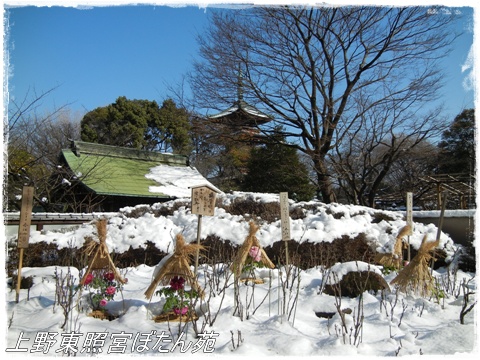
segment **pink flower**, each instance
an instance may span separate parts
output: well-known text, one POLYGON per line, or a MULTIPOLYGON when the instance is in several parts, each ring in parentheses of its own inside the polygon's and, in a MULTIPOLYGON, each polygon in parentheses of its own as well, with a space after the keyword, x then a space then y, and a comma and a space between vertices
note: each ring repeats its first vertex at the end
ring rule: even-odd
POLYGON ((175 307, 173 308, 173 312, 177 315, 185 315, 188 311, 188 306, 186 306, 180 309, 177 307, 175 307))
POLYGON ((116 291, 116 288, 113 286, 108 286, 105 291, 106 294, 109 295, 114 295, 116 291))
POLYGON ((256 246, 252 246, 249 251, 249 254, 256 262, 261 261, 261 253, 260 248, 256 246))
POLYGON ((87 285, 91 283, 94 277, 93 276, 90 272, 86 277, 84 283, 84 285, 87 285))
POLYGON ((109 272, 104 274, 104 279, 108 281, 113 281, 115 277, 113 272, 109 272))
POLYGON ((100 299, 99 305, 103 307, 105 307, 107 305, 108 301, 106 299, 102 299, 101 301, 100 299))
POLYGON ((170 282, 170 286, 172 289, 173 290, 178 290, 183 289, 185 280, 183 277, 181 277, 176 276, 172 278, 170 282))

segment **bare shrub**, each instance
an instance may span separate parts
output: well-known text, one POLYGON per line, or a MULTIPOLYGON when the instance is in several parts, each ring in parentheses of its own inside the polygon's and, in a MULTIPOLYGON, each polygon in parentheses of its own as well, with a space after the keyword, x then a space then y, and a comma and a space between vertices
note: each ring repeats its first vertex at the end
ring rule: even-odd
POLYGON ((303 219, 306 217, 306 210, 300 206, 293 206, 295 207, 290 207, 290 209, 289 214, 292 220, 303 219))
POLYGON ((112 259, 117 266, 122 268, 131 267, 135 267, 141 264, 144 264, 148 266, 154 266, 160 262, 167 254, 157 248, 153 242, 147 240, 144 247, 133 248, 132 245, 126 252, 120 253, 110 253, 112 259))
POLYGON ((330 295, 334 295, 338 292, 337 288, 340 287, 342 295, 352 298, 359 296, 365 291, 372 291, 376 293, 390 288, 382 276, 371 271, 363 271, 361 272, 350 272, 344 275, 338 284, 326 284, 324 288, 324 292, 330 295))
POLYGON ((379 223, 383 221, 389 222, 390 221, 394 221, 395 219, 395 218, 387 213, 383 212, 374 212, 373 215, 372 223, 379 223))
MULTIPOLYGON (((27 301, 29 300, 30 292, 30 290, 33 285, 33 277, 31 276, 27 277, 21 277, 20 282, 20 289, 27 289, 27 301)), ((12 289, 16 289, 18 280, 18 276, 13 276, 12 279, 12 289)))
POLYGON ((249 219, 258 220, 260 218, 266 222, 274 222, 280 219, 280 204, 276 202, 270 202, 268 203, 256 201, 254 198, 250 198, 244 199, 237 198, 229 205, 225 206, 226 211, 233 215, 240 215, 244 216, 248 213, 249 219))
POLYGON ((362 342, 363 334, 364 309, 363 296, 363 291, 358 297, 358 307, 353 310, 352 320, 353 322, 351 326, 349 326, 346 316, 352 314, 352 310, 349 308, 342 308, 342 298, 343 294, 339 279, 336 274, 332 274, 334 282, 332 288, 335 299, 335 307, 340 319, 340 328, 335 323, 335 329, 337 337, 341 336, 344 344, 347 344, 347 338, 350 345, 358 346, 362 342))
POLYGON ((469 288, 469 286, 470 282, 474 280, 474 278, 472 278, 467 281, 466 279, 463 279, 461 286, 463 294, 463 302, 460 314, 460 322, 463 326, 465 316, 473 309, 477 302, 478 301, 475 301, 471 304, 469 304, 470 299, 470 295, 475 295, 475 292, 469 288))
MULTIPOLYGON (((289 241, 289 248, 291 255, 297 257, 297 266, 302 269, 312 268, 316 266, 321 266, 330 267, 338 262, 358 261, 362 261, 373 264, 375 256, 375 252, 366 238, 365 234, 361 233, 352 239, 347 236, 337 239, 332 242, 327 242, 313 243, 306 241, 300 243, 293 241, 289 241)), ((282 241, 278 241, 269 246, 265 247, 265 251, 269 257, 275 264, 282 263, 282 256, 283 246, 282 241)))
POLYGON ((146 205, 141 205, 137 206, 132 209, 130 208, 121 212, 124 215, 128 218, 139 218, 147 214, 152 214, 156 217, 167 216, 172 216, 174 213, 176 211, 182 207, 190 208, 191 204, 190 202, 183 200, 176 201, 171 201, 164 203, 158 203, 152 206, 146 205))
POLYGON ((74 306, 73 300, 79 288, 75 284, 75 278, 71 273, 69 267, 66 274, 63 274, 63 271, 58 272, 58 268, 55 268, 55 274, 54 272, 55 282, 55 292, 56 304, 60 306, 63 310, 64 317, 64 321, 60 328, 65 329, 66 324, 70 317, 70 314, 74 306))
POLYGON ((334 212, 331 208, 327 208, 325 211, 325 213, 331 215, 336 219, 342 219, 345 215, 345 213, 341 211, 337 212, 334 212))
MULTIPOLYGON (((24 256, 22 262, 22 267, 35 267, 58 266, 72 266, 78 268, 82 268, 87 265, 88 260, 84 253, 83 248, 75 248, 70 243, 70 246, 59 249, 56 243, 49 243, 43 241, 36 243, 30 243, 27 251, 24 252, 24 256)), ((16 244, 14 245, 9 245, 9 254, 6 266, 8 276, 12 276, 18 267, 18 251, 16 251, 16 244)))
POLYGON ((198 261, 202 260, 206 263, 210 264, 225 263, 232 263, 238 246, 233 244, 228 240, 221 240, 218 236, 214 235, 208 235, 205 239, 201 240, 201 245, 205 248, 202 252, 202 258, 198 261))
POLYGON ((151 213, 151 207, 146 205, 142 206, 137 206, 132 209, 128 211, 122 211, 122 214, 126 216, 128 218, 139 218, 146 214, 147 213, 151 213))

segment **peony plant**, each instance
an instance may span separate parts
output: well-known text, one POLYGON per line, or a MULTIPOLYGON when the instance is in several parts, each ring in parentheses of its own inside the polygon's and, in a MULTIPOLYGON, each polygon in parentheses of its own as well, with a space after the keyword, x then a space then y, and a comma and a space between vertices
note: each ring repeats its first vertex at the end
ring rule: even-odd
POLYGON ((249 250, 248 255, 243 267, 242 272, 244 273, 248 273, 253 274, 255 268, 260 268, 264 267, 264 265, 261 261, 262 257, 260 248, 256 246, 252 246, 249 250))
POLYGON ((199 295, 193 290, 185 290, 185 280, 183 277, 175 276, 171 280, 169 286, 161 289, 156 292, 157 295, 163 295, 165 298, 165 303, 163 306, 163 312, 165 313, 172 312, 177 315, 184 315, 188 313, 190 309, 191 301, 189 301, 199 295))
POLYGON ((84 287, 90 291, 89 297, 93 310, 100 310, 104 311, 106 306, 109 301, 113 300, 114 296, 121 290, 121 284, 115 281, 115 276, 113 272, 105 272, 107 273, 92 275, 94 274, 90 273, 86 277, 84 283, 84 287))

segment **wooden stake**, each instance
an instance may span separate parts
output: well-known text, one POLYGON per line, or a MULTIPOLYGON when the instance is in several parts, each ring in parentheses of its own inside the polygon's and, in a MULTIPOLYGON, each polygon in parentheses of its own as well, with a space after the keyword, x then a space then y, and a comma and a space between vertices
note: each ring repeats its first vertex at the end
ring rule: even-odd
POLYGON ((34 187, 24 186, 22 194, 22 198, 19 227, 18 234, 17 246, 19 250, 19 258, 17 279, 16 290, 16 303, 20 302, 19 301, 19 297, 21 282, 21 272, 23 264, 23 258, 24 248, 28 247, 29 238, 30 234, 31 216, 33 205, 33 197, 34 187))
MULTIPOLYGON (((201 229, 202 220, 202 216, 200 213, 198 216, 197 239, 197 244, 200 245, 201 229)), ((197 274, 197 272, 199 260, 199 249, 197 249, 195 260, 194 271, 195 277, 197 274)))
MULTIPOLYGON (((410 242, 410 237, 413 233, 413 212, 412 214, 413 208, 413 193, 411 192, 407 192, 407 214, 406 212, 407 223, 410 227, 410 233, 408 234, 407 241, 407 261, 409 262, 411 261, 410 242)), ((400 265, 403 266, 403 264, 400 265)))
POLYGON ((16 303, 20 302, 19 301, 19 298, 21 282, 21 272, 23 264, 23 258, 24 248, 19 248, 19 257, 18 272, 17 276, 16 293, 16 303))
MULTIPOLYGON (((442 204, 439 222, 438 226, 437 231, 436 241, 439 241, 441 235, 441 231, 443 226, 444 215, 446 206, 447 199, 447 196, 446 192, 442 192, 441 202, 441 206, 442 204)), ((431 273, 433 273, 434 264, 435 260, 435 248, 433 251, 433 255, 431 261, 431 273)))

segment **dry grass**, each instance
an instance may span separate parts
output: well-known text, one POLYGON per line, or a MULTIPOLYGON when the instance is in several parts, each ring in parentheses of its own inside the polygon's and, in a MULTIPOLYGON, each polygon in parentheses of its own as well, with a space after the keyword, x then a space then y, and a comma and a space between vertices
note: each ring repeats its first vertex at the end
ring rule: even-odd
POLYGON ((416 256, 412 259, 408 265, 403 268, 400 272, 390 283, 397 286, 400 291, 407 293, 411 291, 420 296, 428 296, 431 292, 434 285, 433 278, 429 264, 429 263, 433 256, 432 252, 439 244, 439 240, 432 242, 427 242, 427 235, 425 235, 421 245, 416 256))
POLYGON ((241 247, 239 249, 235 257, 231 268, 234 273, 235 277, 240 277, 247 258, 249 256, 249 252, 253 245, 259 248, 261 252, 261 258, 260 262, 266 267, 275 268, 275 266, 271 261, 266 253, 262 247, 261 247, 259 242, 255 235, 258 230, 258 226, 251 220, 250 225, 249 233, 241 247))
POLYGON ((397 235, 392 254, 377 254, 375 258, 377 263, 387 267, 392 267, 396 269, 400 269, 402 265, 403 259, 403 250, 407 248, 408 244, 404 241, 405 237, 406 237, 412 233, 412 228, 408 223, 400 230, 398 235, 397 235))
POLYGON ((201 245, 197 244, 187 244, 182 234, 177 234, 176 238, 175 251, 166 261, 154 277, 152 282, 145 293, 146 299, 151 299, 157 286, 160 284, 164 285, 168 285, 173 277, 178 276, 183 277, 193 290, 202 295, 201 287, 197 282, 195 274, 191 271, 190 264, 191 258, 205 248, 201 245))
POLYGON ((87 270, 80 281, 80 285, 84 285, 87 276, 91 273, 96 271, 107 272, 113 272, 115 280, 122 284, 126 283, 126 280, 121 276, 112 260, 106 243, 107 229, 107 219, 100 219, 96 222, 98 241, 98 243, 92 239, 86 244, 85 252, 90 259, 87 270))

